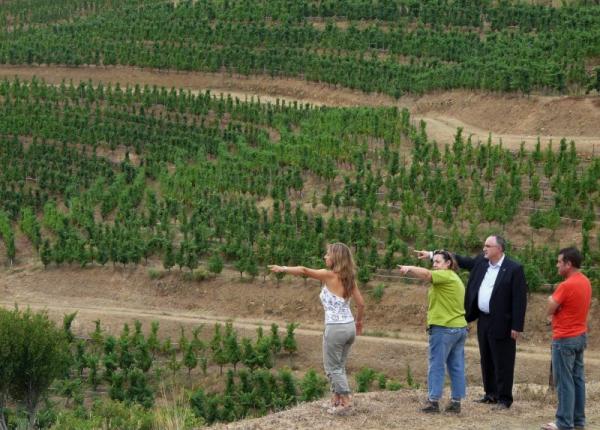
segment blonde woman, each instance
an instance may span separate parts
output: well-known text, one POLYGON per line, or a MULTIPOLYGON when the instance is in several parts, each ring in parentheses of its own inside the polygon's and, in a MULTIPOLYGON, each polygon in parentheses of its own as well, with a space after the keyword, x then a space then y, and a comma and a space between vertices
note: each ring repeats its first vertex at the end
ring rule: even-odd
POLYGON ((356 284, 355 278, 356 268, 350 249, 343 243, 329 244, 324 258, 327 269, 313 269, 300 266, 291 267, 274 265, 269 266, 271 271, 277 273, 286 273, 297 276, 305 276, 321 281, 322 285, 320 296, 325 312, 325 327, 323 339, 323 353, 324 369, 329 380, 332 394, 331 405, 327 412, 338 415, 347 414, 351 409, 351 394, 346 374, 346 363, 350 349, 357 335, 362 333, 364 313, 364 300, 356 284), (350 307, 351 298, 355 301, 357 311, 356 318, 353 317, 350 307))

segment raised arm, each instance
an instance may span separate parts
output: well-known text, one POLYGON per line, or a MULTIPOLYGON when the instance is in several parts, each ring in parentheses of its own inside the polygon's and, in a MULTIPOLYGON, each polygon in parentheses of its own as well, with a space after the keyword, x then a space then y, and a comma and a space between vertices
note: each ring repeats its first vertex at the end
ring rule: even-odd
POLYGON ((431 283, 432 279, 431 271, 427 269, 420 267, 416 266, 398 265, 401 273, 405 275, 410 274, 420 279, 426 280, 431 283))
POLYGON ((326 284, 332 277, 336 277, 334 273, 326 269, 313 269, 302 266, 292 266, 290 267, 286 266, 272 265, 268 265, 270 270, 275 273, 285 273, 290 274, 296 276, 305 276, 311 278, 316 279, 326 284))
POLYGON ((474 267, 476 263, 476 258, 474 258, 466 256, 462 256, 457 254, 452 254, 455 259, 457 263, 460 268, 465 269, 471 271, 474 267))

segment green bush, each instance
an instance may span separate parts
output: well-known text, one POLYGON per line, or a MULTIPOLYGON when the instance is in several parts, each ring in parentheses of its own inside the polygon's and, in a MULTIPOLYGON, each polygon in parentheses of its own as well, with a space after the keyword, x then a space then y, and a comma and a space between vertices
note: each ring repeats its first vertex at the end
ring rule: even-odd
POLYGON ((22 312, 18 309, 11 311, 0 309, 0 339, 2 339, 2 348, 0 348, 0 390, 3 394, 0 398, 0 425, 5 426, 3 411, 6 394, 20 406, 27 410, 30 427, 35 422, 39 402, 44 398, 48 389, 55 379, 64 375, 71 365, 71 355, 69 351, 69 344, 66 331, 56 326, 54 322, 49 319, 47 313, 43 312, 35 313, 28 309, 22 312))
POLYGON ((390 391, 397 391, 403 388, 403 384, 399 382, 392 379, 388 379, 386 385, 386 389, 390 391))
POLYGON ((365 367, 355 374, 355 380, 357 384, 357 392, 365 392, 369 391, 371 383, 374 381, 377 376, 377 372, 371 368, 365 367))
POLYGON ((378 304, 382 299, 385 291, 386 285, 382 283, 377 285, 371 290, 371 296, 378 304))
POLYGON ((326 391, 327 384, 327 380, 323 377, 317 374, 314 369, 310 369, 304 376, 300 383, 302 393, 301 398, 302 401, 312 401, 323 397, 326 391))
POLYGON ((417 382, 415 382, 413 377, 412 372, 410 365, 407 365, 406 378, 406 382, 408 387, 417 389, 420 388, 420 384, 417 382))
POLYGON ((201 282, 211 277, 211 275, 207 270, 200 268, 189 272, 184 272, 183 274, 183 278, 185 281, 192 282, 201 282))
POLYGON ((55 430, 94 430, 98 429, 109 430, 153 430, 155 421, 153 412, 144 410, 141 406, 133 404, 128 404, 118 401, 103 399, 95 402, 90 412, 84 417, 78 416, 77 412, 71 411, 59 413, 55 423, 50 429, 55 430))
POLYGON ((149 270, 148 268, 148 274, 149 278, 154 280, 159 279, 161 279, 166 276, 167 272, 166 271, 154 268, 150 268, 149 270))

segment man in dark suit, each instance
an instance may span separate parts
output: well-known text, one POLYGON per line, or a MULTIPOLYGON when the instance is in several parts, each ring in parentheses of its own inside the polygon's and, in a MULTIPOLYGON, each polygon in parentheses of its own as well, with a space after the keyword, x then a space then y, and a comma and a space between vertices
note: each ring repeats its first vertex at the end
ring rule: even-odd
MULTIPOLYGON (((509 409, 513 401, 512 391, 517 339, 523 331, 527 300, 527 286, 522 265, 505 256, 505 240, 499 236, 490 236, 485 241, 482 254, 474 258, 454 254, 460 268, 470 271, 465 298, 466 321, 469 322, 477 320, 477 330, 483 383, 485 395, 477 402, 495 404, 495 409, 509 409)), ((429 251, 417 251, 419 258, 429 258, 429 251)))

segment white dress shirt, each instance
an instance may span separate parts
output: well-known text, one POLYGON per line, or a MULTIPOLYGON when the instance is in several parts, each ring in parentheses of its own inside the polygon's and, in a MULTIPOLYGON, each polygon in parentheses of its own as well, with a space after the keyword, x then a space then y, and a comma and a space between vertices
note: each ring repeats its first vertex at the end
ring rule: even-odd
POLYGON ((494 285, 498 275, 505 256, 503 254, 501 258, 495 265, 488 261, 489 265, 486 272, 479 289, 478 298, 478 306, 480 311, 486 314, 490 314, 490 300, 493 290, 494 285))

